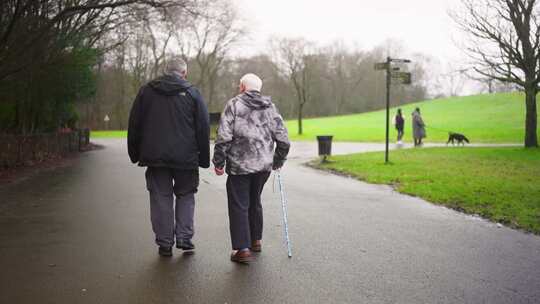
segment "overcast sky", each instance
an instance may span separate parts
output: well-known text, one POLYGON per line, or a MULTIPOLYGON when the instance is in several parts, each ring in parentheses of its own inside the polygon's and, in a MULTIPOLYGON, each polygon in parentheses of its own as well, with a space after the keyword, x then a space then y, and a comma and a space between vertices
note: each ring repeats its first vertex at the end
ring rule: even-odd
POLYGON ((345 41, 349 45, 356 45, 361 48, 368 49, 377 45, 390 38, 401 40, 410 51, 418 51, 431 55, 444 61, 462 56, 453 41, 456 35, 455 26, 448 15, 448 9, 458 4, 458 0, 334 0, 327 1, 298 0, 234 0, 244 15, 252 26, 253 39, 246 50, 253 53, 265 49, 267 38, 273 34, 290 37, 304 37, 322 44, 328 43, 339 39, 345 41))
MULTIPOLYGON (((449 11, 456 9, 460 5, 460 0, 288 0, 233 0, 248 23, 251 33, 251 39, 244 44, 241 55, 249 55, 268 50, 267 40, 273 35, 296 38, 303 37, 322 45, 341 40, 348 46, 368 50, 390 39, 399 40, 409 53, 398 56, 408 56, 416 51, 434 57, 438 62, 431 71, 434 80, 439 74, 446 74, 459 69, 468 59, 456 45, 456 41, 463 40, 454 22, 449 16, 449 11)), ((475 93, 479 88, 477 83, 467 80, 459 92, 464 95, 475 93)))

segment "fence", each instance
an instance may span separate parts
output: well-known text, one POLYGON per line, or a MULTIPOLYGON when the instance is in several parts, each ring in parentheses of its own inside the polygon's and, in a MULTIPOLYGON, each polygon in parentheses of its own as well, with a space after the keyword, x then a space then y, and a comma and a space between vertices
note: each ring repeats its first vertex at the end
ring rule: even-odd
POLYGON ((0 135, 0 169, 10 168, 26 164, 30 162, 39 162, 52 157, 63 156, 71 152, 82 151, 89 143, 90 133, 88 129, 79 130, 59 133, 29 135, 0 135))

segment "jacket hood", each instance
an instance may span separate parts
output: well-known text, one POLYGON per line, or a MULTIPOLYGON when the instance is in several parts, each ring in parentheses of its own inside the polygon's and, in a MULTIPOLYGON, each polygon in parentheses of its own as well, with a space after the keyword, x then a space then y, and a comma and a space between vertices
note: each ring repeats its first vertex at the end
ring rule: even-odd
POLYGON ((250 108, 258 110, 263 109, 269 108, 271 105, 271 98, 268 96, 263 96, 259 93, 261 92, 253 91, 247 91, 240 95, 239 97, 244 105, 245 105, 250 108))
POLYGON ((149 86, 162 95, 172 96, 173 95, 178 95, 182 91, 186 90, 192 86, 188 81, 177 76, 168 75, 164 75, 150 82, 149 86))

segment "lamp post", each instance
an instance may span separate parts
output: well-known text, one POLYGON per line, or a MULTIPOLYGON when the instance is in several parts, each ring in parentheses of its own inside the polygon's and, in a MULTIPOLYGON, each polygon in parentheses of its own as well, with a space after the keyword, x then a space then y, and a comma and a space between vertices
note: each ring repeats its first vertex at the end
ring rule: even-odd
POLYGON ((386 130, 385 153, 385 163, 387 164, 389 161, 389 135, 390 113, 390 98, 392 78, 402 84, 411 84, 411 73, 407 72, 400 72, 398 68, 393 68, 391 63, 408 63, 412 62, 408 59, 399 59, 388 57, 385 62, 375 64, 375 70, 386 70, 386 130))

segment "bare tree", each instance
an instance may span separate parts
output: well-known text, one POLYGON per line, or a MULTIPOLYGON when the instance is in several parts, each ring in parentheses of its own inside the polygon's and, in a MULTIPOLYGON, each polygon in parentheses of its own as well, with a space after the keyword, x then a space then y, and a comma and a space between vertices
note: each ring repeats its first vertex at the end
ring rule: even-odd
POLYGON ((224 63, 233 48, 246 36, 247 32, 243 26, 243 22, 233 4, 230 0, 219 0, 215 1, 203 1, 200 3, 203 14, 195 15, 190 18, 182 20, 176 25, 177 31, 175 36, 183 56, 189 62, 191 78, 194 84, 200 88, 205 95, 209 108, 211 108, 215 100, 218 78, 224 63))
POLYGON ((475 71, 485 77, 503 82, 516 84, 525 91, 526 101, 525 147, 538 147, 537 130, 537 113, 536 96, 539 90, 540 76, 540 11, 536 0, 461 0, 465 12, 455 11, 450 14, 458 25, 470 38, 465 48, 473 61, 475 71))
POLYGON ((150 77, 153 78, 157 77, 159 69, 165 57, 170 40, 174 33, 174 30, 167 21, 163 23, 163 28, 161 32, 163 37, 159 37, 159 36, 156 32, 155 25, 152 24, 151 19, 148 18, 144 20, 144 27, 147 31, 150 42, 152 58, 153 59, 150 77))
POLYGON ((113 29, 103 34, 99 42, 98 48, 102 49, 103 65, 97 72, 98 79, 95 98, 92 107, 92 116, 87 108, 85 116, 93 118, 92 125, 98 125, 103 115, 108 114, 110 118, 110 126, 121 129, 125 127, 131 103, 135 95, 141 86, 151 79, 156 77, 166 55, 172 48, 172 38, 176 30, 176 20, 186 17, 199 14, 193 6, 188 9, 178 3, 190 3, 185 0, 179 1, 156 1, 155 7, 151 5, 145 6, 126 7, 122 8, 125 17, 122 22, 116 23, 113 29))
POLYGON ((305 39, 274 38, 271 42, 275 55, 274 60, 277 66, 281 71, 291 82, 294 88, 297 101, 298 131, 299 136, 303 134, 303 129, 302 122, 304 106, 310 101, 310 88, 313 76, 312 70, 313 62, 313 44, 305 39))
POLYGON ((328 73, 324 73, 326 79, 332 86, 333 95, 336 99, 335 106, 335 113, 340 114, 344 113, 345 108, 355 96, 352 94, 358 87, 367 75, 364 73, 360 73, 357 71, 363 56, 363 52, 352 52, 348 51, 344 43, 339 41, 334 42, 325 51, 329 60, 328 73))
MULTIPOLYGON (((120 35, 128 35, 127 44, 129 56, 128 63, 130 69, 134 75, 134 87, 137 89, 145 82, 158 76, 159 70, 163 63, 165 57, 171 48, 171 42, 176 30, 174 18, 170 9, 147 13, 149 12, 134 12, 133 21, 122 31, 120 31, 120 35)), ((181 12, 173 11, 177 18, 183 13, 181 12)))
POLYGON ((464 89, 467 78, 472 78, 467 76, 466 70, 460 69, 454 69, 452 65, 448 64, 447 73, 443 74, 439 76, 439 80, 442 84, 441 85, 443 88, 443 92, 446 92, 444 96, 454 97, 459 95, 464 89))
POLYGON ((487 73, 492 76, 488 77, 482 75, 478 75, 474 70, 470 69, 463 69, 464 73, 466 74, 468 78, 475 81, 479 83, 481 92, 486 92, 490 94, 494 93, 515 91, 520 89, 516 84, 509 82, 504 82, 500 81, 493 77, 494 72, 490 70, 487 70, 487 73))

